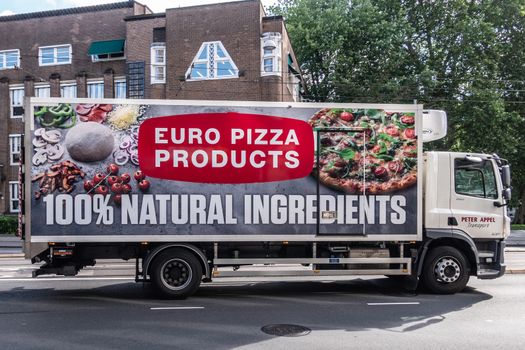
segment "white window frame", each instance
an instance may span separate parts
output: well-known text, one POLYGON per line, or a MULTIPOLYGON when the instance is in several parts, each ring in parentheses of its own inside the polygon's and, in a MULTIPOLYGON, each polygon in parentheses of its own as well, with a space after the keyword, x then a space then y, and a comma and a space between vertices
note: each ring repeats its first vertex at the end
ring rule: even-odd
POLYGON ((261 76, 282 76, 281 70, 282 60, 281 52, 282 50, 281 46, 282 40, 281 34, 277 32, 268 32, 263 34, 261 41, 261 76), (269 41, 273 41, 276 45, 275 49, 272 50, 272 52, 266 52, 265 47, 269 41), (265 69, 265 60, 272 60, 272 71, 266 71, 265 69))
POLYGON ((9 138, 10 160, 10 165, 13 166, 18 166, 20 162, 13 157, 17 154, 19 159, 20 159, 21 153, 21 149, 22 141, 21 134, 9 134, 9 138))
POLYGON ((0 68, 0 70, 13 69, 19 68, 20 66, 20 50, 18 49, 12 49, 8 50, 4 50, 0 51, 0 63, 1 61, 2 65, 0 68), (14 52, 18 53, 17 54, 17 61, 15 65, 16 66, 7 66, 7 56, 9 53, 13 53, 14 52))
POLYGON ((35 85, 34 88, 34 93, 35 97, 50 97, 50 92, 51 94, 50 88, 50 84, 43 84, 39 85, 35 85), (49 90, 49 94, 46 94, 46 96, 42 96, 36 91, 43 90, 45 89, 49 90))
POLYGON ((77 85, 76 81, 65 81, 60 83, 60 93, 61 97, 66 97, 63 92, 64 92, 63 88, 66 87, 74 87, 74 92, 75 90, 74 96, 66 96, 69 98, 76 98, 77 96, 77 85))
POLYGON ((19 188, 19 184, 18 181, 10 181, 9 184, 9 208, 11 213, 18 213, 20 210, 19 188), (18 204, 18 209, 14 209, 14 203, 17 202, 18 204))
POLYGON ((39 47, 39 56, 38 54, 39 62, 39 66, 49 66, 60 65, 71 64, 72 62, 72 45, 70 44, 63 44, 59 45, 45 46, 39 47), (42 49, 52 49, 50 48, 54 49, 53 62, 49 63, 43 63, 42 60, 42 49), (59 48, 63 48, 64 47, 68 47, 69 51, 69 58, 67 62, 58 62, 58 56, 57 52, 59 48))
POLYGON ((102 79, 99 79, 95 80, 91 80, 87 82, 86 90, 88 98, 104 98, 104 80, 102 79), (90 96, 90 85, 97 85, 100 84, 102 85, 102 96, 90 96))
POLYGON ((15 116, 14 113, 14 107, 23 107, 24 105, 23 101, 25 96, 25 90, 23 85, 13 85, 9 87, 10 95, 10 115, 12 119, 22 119, 24 116, 24 114, 15 116), (14 100, 13 95, 14 95, 14 91, 22 91, 22 99, 21 103, 14 104, 14 100))
POLYGON ((187 77, 186 81, 218 80, 223 79, 235 79, 239 78, 239 71, 233 60, 224 46, 221 41, 213 41, 209 42, 203 42, 197 52, 190 66, 187 70, 185 76, 187 77), (219 62, 229 62, 231 63, 232 67, 233 75, 223 76, 217 76, 218 66, 219 62), (195 64, 206 64, 207 75, 204 77, 191 77, 192 71, 195 64), (206 59, 199 59, 199 55, 205 46, 208 50, 206 59), (226 57, 219 57, 217 54, 217 47, 221 47, 220 48, 226 57), (213 51, 214 57, 210 57, 210 44, 214 47, 213 51), (211 67, 212 63, 214 67, 211 67))
POLYGON ((150 50, 151 70, 151 84, 165 84, 166 80, 166 47, 165 43, 153 43, 150 50), (156 61, 157 55, 157 51, 163 51, 163 61, 156 61), (157 69, 160 69, 162 72, 162 78, 159 78, 156 72, 157 69))
POLYGON ((127 87, 126 85, 126 89, 124 91, 124 97, 118 97, 117 94, 117 89, 116 87, 118 83, 124 83, 127 85, 127 82, 125 77, 114 78, 114 84, 115 98, 120 99, 124 99, 128 96, 126 96, 127 92, 127 87))

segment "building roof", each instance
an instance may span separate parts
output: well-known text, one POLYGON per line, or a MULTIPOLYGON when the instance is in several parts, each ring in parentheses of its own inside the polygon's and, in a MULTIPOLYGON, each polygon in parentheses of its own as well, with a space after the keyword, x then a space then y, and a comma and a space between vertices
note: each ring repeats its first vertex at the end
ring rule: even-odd
POLYGON ((166 17, 166 13, 152 13, 150 14, 137 15, 129 16, 124 18, 124 21, 131 21, 144 20, 156 18, 162 18, 166 17))
POLYGON ((133 0, 129 0, 127 1, 97 5, 78 7, 54 10, 19 14, 4 16, 0 16, 0 22, 4 22, 24 20, 37 18, 59 16, 92 12, 103 11, 126 8, 133 8, 135 1, 133 0))

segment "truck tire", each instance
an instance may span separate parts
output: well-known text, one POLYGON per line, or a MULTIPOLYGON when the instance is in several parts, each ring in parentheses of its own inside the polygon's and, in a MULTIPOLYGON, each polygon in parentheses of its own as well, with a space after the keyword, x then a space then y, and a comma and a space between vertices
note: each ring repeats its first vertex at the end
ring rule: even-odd
POLYGON ((440 246, 431 250, 427 256, 424 263, 422 275, 424 284, 431 292, 438 294, 452 294, 460 292, 464 289, 468 282, 470 275, 470 271, 469 264, 464 254, 456 248, 449 246, 440 246))
POLYGON ((201 282, 203 274, 201 265, 195 254, 183 249, 170 249, 161 253, 153 260, 150 271, 150 276, 154 287, 163 297, 183 299, 188 297, 195 293, 201 282))

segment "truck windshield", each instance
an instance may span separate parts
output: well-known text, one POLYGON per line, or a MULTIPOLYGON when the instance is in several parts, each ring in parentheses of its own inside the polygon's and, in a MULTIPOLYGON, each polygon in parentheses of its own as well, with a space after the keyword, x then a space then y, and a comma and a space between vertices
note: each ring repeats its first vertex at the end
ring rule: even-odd
POLYGON ((459 194, 484 198, 496 199, 498 198, 498 194, 493 164, 487 160, 480 162, 475 162, 465 159, 455 159, 455 191, 459 194))

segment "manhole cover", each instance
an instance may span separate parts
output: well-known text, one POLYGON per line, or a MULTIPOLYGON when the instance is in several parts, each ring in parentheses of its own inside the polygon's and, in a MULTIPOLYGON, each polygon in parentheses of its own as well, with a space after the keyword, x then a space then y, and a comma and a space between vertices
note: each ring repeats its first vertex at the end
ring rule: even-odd
POLYGON ((312 331, 308 328, 303 326, 298 325, 286 324, 274 324, 270 325, 262 326, 261 330, 265 333, 270 335, 292 337, 308 335, 312 331))

